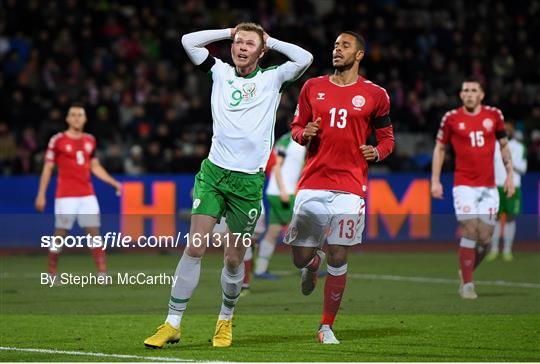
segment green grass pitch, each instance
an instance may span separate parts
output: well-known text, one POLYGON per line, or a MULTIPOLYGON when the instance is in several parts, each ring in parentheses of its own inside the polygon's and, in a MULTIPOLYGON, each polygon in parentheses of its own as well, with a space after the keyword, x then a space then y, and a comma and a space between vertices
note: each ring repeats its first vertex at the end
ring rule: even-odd
MULTIPOLYGON (((465 302, 457 294, 457 257, 455 253, 367 253, 350 255, 349 276, 341 310, 333 329, 342 345, 326 346, 318 344, 316 334, 322 303, 323 279, 312 296, 301 296, 298 277, 287 254, 277 254, 270 265, 273 270, 282 274, 282 279, 275 282, 253 280, 251 295, 241 299, 236 310, 233 347, 215 350, 210 343, 220 305, 219 275, 223 258, 218 254, 210 254, 204 258, 200 285, 189 305, 183 321, 181 342, 158 350, 146 349, 142 343, 165 318, 170 290, 169 286, 88 286, 84 288, 69 286, 49 288, 39 284, 39 273, 46 271, 46 256, 1 256, 0 329, 0 361, 138 361, 150 357, 192 360, 249 361, 540 361, 540 253, 518 253, 514 262, 484 262, 475 274, 479 299, 465 302), (72 353, 16 351, 12 348, 46 349, 78 352, 72 353), (89 353, 131 356, 85 356, 89 353)), ((111 272, 173 273, 179 257, 170 255, 110 254, 107 261, 111 272)), ((93 263, 89 254, 60 256, 59 272, 93 272, 93 263)))

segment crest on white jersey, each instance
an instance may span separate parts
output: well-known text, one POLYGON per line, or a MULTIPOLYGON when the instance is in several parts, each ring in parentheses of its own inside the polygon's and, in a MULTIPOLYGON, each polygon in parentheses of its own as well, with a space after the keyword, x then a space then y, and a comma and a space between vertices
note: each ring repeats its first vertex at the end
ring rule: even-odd
POLYGON ((321 92, 319 92, 317 98, 317 100, 325 100, 325 93, 321 92))
POLYGON ((71 152, 73 149, 71 145, 72 144, 67 144, 66 146, 66 150, 67 152, 71 152))
POLYGON ((366 101, 365 98, 361 95, 357 95, 352 98, 352 102, 353 106, 357 107, 361 107, 365 105, 366 101))
POLYGON ((494 123, 491 119, 487 118, 488 119, 484 119, 482 123, 483 126, 487 131, 491 131, 494 125, 494 123))
POLYGON ((92 149, 92 144, 88 142, 87 141, 84 145, 84 147, 87 153, 91 153, 92 149))
POLYGON ((465 130, 465 123, 463 122, 459 122, 458 127, 459 130, 465 130))
POLYGON ((247 83, 243 85, 242 88, 244 92, 247 97, 253 97, 256 88, 256 84, 254 83, 247 83))

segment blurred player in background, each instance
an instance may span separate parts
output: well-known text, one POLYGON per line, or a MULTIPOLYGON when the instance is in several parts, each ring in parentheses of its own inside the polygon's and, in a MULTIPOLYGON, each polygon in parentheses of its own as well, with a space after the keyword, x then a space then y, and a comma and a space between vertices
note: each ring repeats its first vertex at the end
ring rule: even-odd
POLYGON ((459 292, 463 299, 477 299, 473 280, 473 271, 481 262, 485 256, 490 245, 499 205, 499 195, 495 186, 494 165, 493 161, 497 139, 500 145, 500 151, 507 174, 503 188, 508 198, 514 195, 513 170, 507 135, 504 128, 504 119, 500 110, 494 107, 482 105, 484 91, 480 81, 472 78, 463 81, 460 96, 463 106, 447 112, 442 119, 436 140, 432 164, 431 193, 434 198, 443 199, 443 188, 439 178, 445 157, 446 145, 450 143, 455 151, 455 166, 453 196, 456 215, 462 229, 462 235, 459 245, 460 276, 462 281, 459 292))
POLYGON ((499 194, 500 204, 498 216, 493 235, 491 250, 486 259, 486 260, 491 261, 497 258, 499 251, 499 242, 501 234, 501 217, 504 213, 503 243, 504 241, 503 256, 504 261, 513 261, 512 247, 516 231, 516 225, 515 218, 521 211, 521 176, 525 174, 527 169, 526 147, 514 137, 515 131, 513 122, 506 122, 505 127, 508 138, 508 147, 511 153, 513 170, 514 170, 513 179, 515 187, 515 194, 511 197, 507 197, 504 189, 504 185, 506 178, 506 171, 499 148, 495 148, 495 180, 499 194))
POLYGON ((332 60, 335 71, 332 75, 309 79, 302 87, 294 120, 291 126, 293 139, 301 145, 307 145, 306 164, 299 183, 299 190, 294 205, 294 214, 284 242, 291 245, 295 267, 301 268, 302 273, 301 282, 302 294, 307 295, 312 293, 316 284, 318 270, 324 255, 321 249, 326 240, 328 244, 327 274, 324 291, 323 313, 318 333, 320 342, 324 344, 340 344, 333 332, 332 326, 339 309, 346 283, 348 248, 360 243, 365 219, 365 199, 367 187, 368 161, 376 162, 384 159, 392 152, 394 144, 393 129, 389 115, 390 103, 388 95, 384 89, 359 75, 359 65, 364 56, 365 42, 361 36, 353 32, 342 32, 335 41, 332 60), (366 145, 366 140, 373 129, 376 133, 377 146, 366 145))
MULTIPOLYGON (((183 36, 182 43, 190 59, 197 67, 211 76, 213 82, 211 100, 213 123, 213 137, 208 159, 203 161, 200 172, 196 175, 190 232, 190 238, 176 269, 177 283, 172 287, 169 303, 169 313, 164 324, 160 326, 155 334, 145 340, 144 344, 151 348, 162 348, 165 344, 179 342, 181 320, 187 304, 199 282, 202 258, 208 245, 204 242, 211 234, 218 219, 222 216, 226 217, 230 233, 251 236, 261 212, 261 203, 265 177, 264 170, 272 148, 276 113, 283 88, 302 75, 312 62, 313 56, 304 49, 268 36, 261 26, 251 23, 242 23, 235 28, 194 32, 183 36), (210 55, 205 46, 210 43, 233 38, 231 53, 234 67, 210 55), (258 62, 269 48, 286 55, 290 60, 281 65, 261 70, 258 62), (192 242, 196 238, 203 239, 203 243, 198 245, 192 242)), ((234 309, 239 297, 244 276, 245 245, 233 243, 224 246, 224 266, 221 273, 222 303, 212 343, 216 347, 229 347, 232 343, 232 320, 234 309)))
MULTIPOLYGON (((106 172, 95 155, 96 143, 95 138, 91 135, 83 132, 87 119, 83 104, 74 104, 69 108, 66 120, 69 128, 64 132, 56 134, 50 139, 46 153, 37 196, 35 202, 36 209, 41 212, 45 210, 46 200, 46 193, 55 165, 58 170, 58 180, 55 201, 55 236, 65 237, 72 228, 76 219, 81 227, 85 229, 86 233, 95 236, 99 235, 100 219, 100 211, 91 180, 91 173, 117 190, 118 195, 121 190, 121 184, 106 172)), ((100 248, 92 248, 91 252, 100 275, 106 275, 105 251, 100 248)), ((56 276, 58 257, 62 248, 51 247, 49 252, 48 265, 49 276, 56 276)))
POLYGON ((291 220, 293 211, 294 201, 298 183, 304 163, 306 151, 305 147, 300 145, 293 140, 290 133, 286 133, 277 142, 275 148, 277 153, 276 162, 272 170, 269 183, 266 190, 267 199, 269 204, 269 224, 268 229, 260 243, 254 271, 256 278, 272 280, 278 279, 278 277, 269 273, 268 270, 269 263, 275 249, 276 243, 282 228, 286 227, 291 220))

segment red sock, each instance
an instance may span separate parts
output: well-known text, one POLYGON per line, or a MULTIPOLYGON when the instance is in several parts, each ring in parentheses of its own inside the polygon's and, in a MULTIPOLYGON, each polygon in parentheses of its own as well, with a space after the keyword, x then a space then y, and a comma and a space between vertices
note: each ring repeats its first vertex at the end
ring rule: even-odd
POLYGON ((59 254, 57 253, 49 252, 48 257, 48 271, 50 275, 56 275, 57 273, 57 265, 59 254))
POLYGON ((324 294, 323 313, 322 318, 320 323, 324 325, 333 325, 336 316, 338 312, 344 291, 346 283, 346 273, 338 276, 336 276, 329 274, 327 275, 325 285, 324 294))
POLYGON ((462 276, 464 284, 472 282, 473 271, 475 262, 475 249, 463 247, 460 247, 458 255, 459 255, 459 259, 462 276))
POLYGON ((249 286, 250 281, 250 277, 252 269, 253 261, 252 259, 244 261, 244 263, 245 273, 243 283, 244 286, 249 286))
POLYGON ((308 264, 307 266, 306 266, 309 271, 314 272, 318 270, 321 260, 318 254, 316 254, 308 264))
POLYGON ((100 248, 94 248, 90 250, 99 274, 100 273, 105 273, 106 271, 106 264, 105 251, 100 248))

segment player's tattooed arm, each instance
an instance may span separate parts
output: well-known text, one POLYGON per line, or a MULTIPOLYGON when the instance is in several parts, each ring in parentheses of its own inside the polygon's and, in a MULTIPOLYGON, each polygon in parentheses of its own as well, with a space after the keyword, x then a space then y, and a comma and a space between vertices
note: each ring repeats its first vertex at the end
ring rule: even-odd
POLYGON ((504 190, 509 198, 515 193, 515 187, 513 181, 513 170, 512 159, 507 136, 499 139, 500 150, 503 163, 505 167, 507 173, 506 178, 504 185, 504 190))
POLYGON ((446 145, 437 140, 433 153, 432 164, 431 189, 431 194, 433 198, 440 199, 444 198, 443 191, 443 187, 440 181, 440 177, 443 164, 445 159, 446 149, 446 145))

